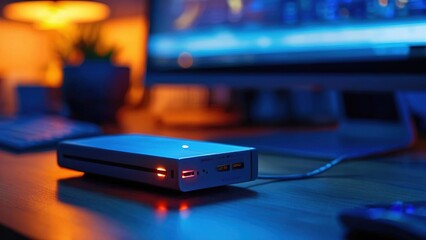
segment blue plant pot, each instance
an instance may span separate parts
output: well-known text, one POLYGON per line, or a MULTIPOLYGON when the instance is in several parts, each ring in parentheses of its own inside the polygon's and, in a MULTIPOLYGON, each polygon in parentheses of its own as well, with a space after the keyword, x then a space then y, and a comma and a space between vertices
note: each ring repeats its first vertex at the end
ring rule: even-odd
POLYGON ((110 123, 115 123, 117 119, 117 111, 124 103, 126 93, 129 87, 130 77, 130 69, 126 67, 113 66, 109 61, 85 61, 81 66, 68 66, 64 68, 64 76, 62 88, 63 99, 70 112, 70 117, 75 119, 87 121, 99 124, 110 123))

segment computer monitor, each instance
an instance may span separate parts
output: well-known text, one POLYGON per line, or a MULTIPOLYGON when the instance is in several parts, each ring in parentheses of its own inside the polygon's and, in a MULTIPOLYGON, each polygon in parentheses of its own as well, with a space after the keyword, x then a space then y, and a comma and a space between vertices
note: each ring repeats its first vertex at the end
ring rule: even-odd
MULTIPOLYGON (((206 86, 224 85, 235 88, 271 89, 306 86, 348 90, 388 91, 413 90, 426 90, 426 0, 200 0, 164 0, 150 2, 150 29, 148 45, 148 64, 145 82, 148 87, 157 84, 200 84, 206 86)), ((268 151, 298 153, 305 155, 325 157, 377 152, 405 147, 413 142, 414 136, 407 109, 402 96, 398 94, 393 97, 353 93, 339 97, 342 108, 339 127, 336 131, 304 134, 275 133, 259 138, 231 139, 229 143, 240 143, 268 151), (381 106, 385 103, 391 105, 384 112, 381 106), (360 102, 369 102, 359 110, 360 102)))
POLYGON ((239 88, 253 87, 258 88, 267 88, 303 86, 310 85, 340 89, 377 90, 426 89, 426 0, 400 0, 163 0, 149 2, 150 28, 148 46, 148 68, 145 82, 147 86, 160 83, 223 85, 239 88))

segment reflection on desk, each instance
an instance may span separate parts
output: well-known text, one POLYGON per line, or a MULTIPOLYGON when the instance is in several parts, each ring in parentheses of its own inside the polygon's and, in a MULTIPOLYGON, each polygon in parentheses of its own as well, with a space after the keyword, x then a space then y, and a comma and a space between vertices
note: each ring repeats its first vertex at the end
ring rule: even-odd
MULTIPOLYGON (((117 180, 86 176, 79 172, 59 168, 56 163, 56 156, 54 151, 25 154, 15 154, 0 152, 0 224, 30 238, 45 239, 201 239, 257 238, 262 239, 341 239, 345 233, 338 220, 339 213, 344 209, 375 203, 388 203, 396 201, 424 201, 426 197, 426 154, 423 144, 409 151, 373 158, 349 161, 316 178, 296 181, 269 181, 263 180, 189 193, 180 193, 117 180)), ((303 172, 324 164, 327 160, 295 158, 285 156, 260 154, 260 171, 278 173, 294 173, 303 172)))
MULTIPOLYGON (((211 228, 205 227, 203 221, 196 221, 189 225, 181 224, 176 227, 176 222, 183 221, 190 216, 191 212, 200 207, 207 207, 210 205, 216 205, 226 202, 240 201, 245 198, 256 198, 256 192, 248 189, 232 186, 215 188, 206 190, 196 191, 188 194, 162 189, 152 187, 120 180, 115 180, 103 177, 86 176, 82 177, 63 179, 58 181, 57 192, 57 197, 59 201, 73 206, 81 207, 88 211, 94 211, 98 214, 108 217, 114 212, 113 218, 117 225, 125 228, 133 234, 137 233, 137 236, 152 239, 152 238, 161 239, 173 236, 180 236, 179 232, 183 230, 186 234, 201 237, 205 235, 210 236, 216 236, 215 232, 220 226, 226 217, 216 213, 211 213, 205 216, 200 216, 203 218, 208 218, 211 223, 211 228), (170 222, 170 225, 163 229, 155 230, 152 226, 153 221, 157 224, 162 224, 170 222), (98 204, 101 200, 103 204, 98 204), (98 198, 102 195, 102 199, 98 198)), ((237 229, 240 227, 234 225, 233 227, 237 229)))
POLYGON ((57 197, 59 201, 70 204, 84 207, 91 209, 92 205, 98 205, 98 203, 91 203, 88 201, 78 201, 83 199, 78 199, 68 196, 73 195, 87 196, 100 194, 110 199, 119 199, 141 205, 144 205, 152 209, 155 209, 155 213, 160 216, 178 211, 183 213, 198 206, 216 204, 227 201, 235 201, 247 198, 256 198, 257 192, 245 188, 233 186, 227 186, 208 189, 185 193, 180 192, 137 183, 100 176, 86 174, 82 177, 69 178, 59 180, 57 187, 57 197))

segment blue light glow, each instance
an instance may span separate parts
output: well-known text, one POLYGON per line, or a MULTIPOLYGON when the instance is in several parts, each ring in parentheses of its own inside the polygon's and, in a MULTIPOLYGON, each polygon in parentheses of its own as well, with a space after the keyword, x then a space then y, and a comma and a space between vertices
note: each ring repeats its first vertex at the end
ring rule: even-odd
MULTIPOLYGON (((321 26, 313 27, 314 26, 288 29, 273 29, 258 31, 242 30, 235 32, 225 29, 207 32, 190 32, 178 35, 158 34, 151 37, 150 42, 149 53, 154 56, 166 58, 177 58, 181 52, 189 52, 194 58, 205 57, 213 57, 254 54, 301 53, 308 53, 314 51, 326 53, 330 51, 368 49, 373 51, 353 52, 354 56, 406 56, 409 52, 410 45, 426 45, 426 21, 422 21, 391 22, 371 24, 321 26)), ((295 56, 282 54, 281 58, 289 58, 295 56)))

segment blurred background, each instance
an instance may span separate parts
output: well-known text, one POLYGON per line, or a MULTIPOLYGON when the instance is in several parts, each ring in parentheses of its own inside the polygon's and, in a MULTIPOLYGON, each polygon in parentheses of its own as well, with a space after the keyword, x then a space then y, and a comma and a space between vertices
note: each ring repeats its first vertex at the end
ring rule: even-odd
MULTIPOLYGON (((28 7, 28 11, 12 9, 18 3, 41 1, 20 1, 0 0, 0 7, 3 11, 0 22, 0 115, 11 116, 27 111, 25 108, 34 108, 33 101, 38 97, 29 97, 38 90, 27 90, 35 86, 47 88, 49 93, 42 93, 38 99, 45 97, 60 102, 60 88, 66 85, 63 81, 73 77, 66 77, 63 73, 77 71, 69 67, 82 65, 85 59, 105 59, 114 65, 129 68, 129 84, 112 88, 122 88, 125 93, 124 107, 146 107, 158 123, 174 126, 226 126, 244 123, 273 125, 288 124, 308 124, 312 125, 333 124, 338 114, 335 92, 316 86, 294 86, 290 89, 274 88, 267 91, 259 90, 258 86, 235 90, 227 84, 219 84, 215 87, 194 84, 154 84, 147 90, 144 85, 145 81, 149 14, 148 9, 148 2, 142 0, 96 1, 103 4, 99 11, 90 9, 91 6, 77 6, 69 12, 85 14, 85 8, 88 16, 73 16, 69 13, 69 19, 61 17, 53 7, 49 5, 50 17, 36 15, 37 6, 28 7), (20 95, 25 97, 19 101, 20 95)), ((422 0, 382 0, 360 1, 353 0, 337 1, 303 1, 299 4, 294 1, 228 1, 215 2, 201 1, 210 11, 206 11, 194 29, 207 29, 212 26, 238 26, 239 21, 244 23, 244 29, 253 29, 260 34, 269 27, 274 28, 278 19, 290 29, 307 23, 311 25, 326 23, 334 23, 337 28, 345 18, 355 22, 361 19, 367 18, 386 20, 413 17, 421 20, 426 11, 426 2, 422 0), (277 15, 275 9, 270 7, 278 4, 282 9, 282 14, 277 15), (225 8, 230 10, 228 15, 220 15, 225 8), (311 10, 302 12, 297 6, 311 10), (265 24, 259 27, 258 22, 265 24)), ((175 31, 186 31, 202 10, 196 1, 186 1, 187 5, 177 1, 171 1, 180 8, 161 6, 164 10, 164 22, 175 20, 175 31), (179 17, 178 11, 184 12, 179 17)), ((182 69, 192 68, 192 56, 185 53, 172 58, 173 63, 182 69)), ((155 55, 167 51, 171 54, 176 50, 163 42, 153 40, 152 50, 155 55)), ((156 62, 156 67, 162 70, 170 68, 167 60, 156 62)), ((421 106, 422 92, 410 96, 413 102, 421 106)), ((257 42, 265 49, 272 44, 266 37, 257 42)), ((241 44, 250 40, 255 35, 241 35, 241 44)), ((309 35, 295 40, 305 42, 316 37, 309 35)), ((232 59, 218 59, 224 64, 232 65, 232 59)), ((424 58, 424 45, 416 54, 424 58)), ((63 114, 61 107, 54 104, 46 108, 58 109, 63 114)), ((244 61, 250 61, 250 55, 246 55, 244 61)), ((86 102, 93 101, 89 98, 82 99, 86 102)), ((318 40, 325 41, 326 35, 318 40)), ((219 45, 226 42, 218 40, 219 45)), ((62 1, 52 1, 56 4, 62 1)), ((318 58, 326 56, 319 54, 318 58)), ((86 90, 76 90, 82 93, 86 90)))
MULTIPOLYGON (((113 47, 115 51, 111 59, 114 64, 130 67, 131 86, 126 98, 127 103, 136 104, 141 100, 143 92, 142 87, 142 80, 145 69, 145 43, 147 35, 147 26, 145 2, 137 0, 126 0, 122 1, 98 1, 106 4, 109 8, 109 13, 104 19, 91 23, 75 24, 71 22, 63 24, 59 22, 50 26, 40 26, 38 21, 30 22, 16 21, 5 19, 6 11, 0 19, 0 104, 0 114, 11 115, 17 112, 17 105, 15 88, 19 85, 38 85, 52 87, 60 87, 63 80, 63 67, 68 64, 77 65, 82 61, 78 48, 72 46, 77 38, 83 36, 82 31, 91 32, 95 32, 94 28, 99 28, 99 43, 106 47, 113 47)), ((1 0, 0 8, 4 10, 7 5, 16 1, 1 0)), ((31 12, 25 14, 31 15, 31 12)))

